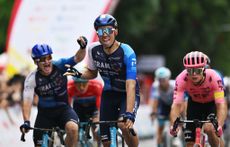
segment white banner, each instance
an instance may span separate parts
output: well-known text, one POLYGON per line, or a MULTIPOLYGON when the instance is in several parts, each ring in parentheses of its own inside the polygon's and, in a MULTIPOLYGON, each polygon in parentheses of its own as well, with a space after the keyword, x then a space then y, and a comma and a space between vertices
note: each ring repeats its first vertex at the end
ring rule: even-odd
POLYGON ((53 55, 54 59, 62 57, 66 57, 74 55, 74 54, 79 47, 76 41, 78 37, 82 35, 87 37, 89 42, 92 42, 95 37, 95 33, 93 25, 95 18, 102 13, 110 13, 117 1, 109 0, 16 0, 15 3, 10 24, 7 45, 7 51, 9 58, 9 62, 8 69, 11 73, 18 72, 27 68, 33 68, 33 62, 31 58, 31 49, 35 44, 40 43, 45 43, 50 45, 53 50, 54 54, 53 55))

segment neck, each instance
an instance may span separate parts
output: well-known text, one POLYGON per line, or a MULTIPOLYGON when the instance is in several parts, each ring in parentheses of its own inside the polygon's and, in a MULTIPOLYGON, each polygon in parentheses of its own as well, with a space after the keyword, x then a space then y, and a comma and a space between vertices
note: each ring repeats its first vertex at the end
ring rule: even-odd
POLYGON ((193 84, 196 85, 201 85, 203 82, 205 78, 204 75, 201 80, 193 84))
POLYGON ((115 40, 114 41, 110 47, 108 47, 104 48, 104 49, 107 54, 111 54, 112 53, 117 49, 120 44, 120 43, 115 40))

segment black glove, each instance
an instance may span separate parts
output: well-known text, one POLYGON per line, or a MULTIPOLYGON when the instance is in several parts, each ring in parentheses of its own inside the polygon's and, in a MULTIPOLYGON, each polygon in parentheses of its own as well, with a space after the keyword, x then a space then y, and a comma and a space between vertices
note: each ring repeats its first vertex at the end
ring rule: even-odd
POLYGON ((123 116, 124 118, 124 120, 130 119, 128 120, 131 120, 134 124, 135 120, 135 115, 133 113, 129 112, 125 112, 123 116))
POLYGON ((20 127, 20 131, 24 133, 24 132, 28 132, 31 128, 30 123, 30 121, 25 121, 20 127), (23 130, 24 130, 24 131, 23 132, 23 130))
POLYGON ((75 68, 69 65, 64 65, 68 68, 67 69, 64 75, 70 75, 77 78, 81 78, 82 73, 81 73, 75 68))
POLYGON ((86 38, 87 37, 81 36, 77 39, 78 44, 80 45, 80 49, 85 49, 87 45, 88 42, 86 38))

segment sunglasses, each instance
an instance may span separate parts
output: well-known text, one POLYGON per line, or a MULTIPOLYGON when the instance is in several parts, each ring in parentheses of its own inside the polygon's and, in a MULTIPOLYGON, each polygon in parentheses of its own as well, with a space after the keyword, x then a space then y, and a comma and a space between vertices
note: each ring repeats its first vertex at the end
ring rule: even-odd
POLYGON ((52 60, 52 56, 50 55, 46 56, 44 56, 38 59, 38 62, 43 63, 45 63, 47 61, 51 61, 52 60))
POLYGON ((105 33, 108 35, 112 34, 115 29, 113 28, 100 28, 97 30, 97 34, 99 37, 103 36, 104 32, 105 33))
POLYGON ((203 73, 204 69, 205 68, 187 68, 187 71, 189 75, 193 75, 195 73, 197 75, 201 75, 203 73))

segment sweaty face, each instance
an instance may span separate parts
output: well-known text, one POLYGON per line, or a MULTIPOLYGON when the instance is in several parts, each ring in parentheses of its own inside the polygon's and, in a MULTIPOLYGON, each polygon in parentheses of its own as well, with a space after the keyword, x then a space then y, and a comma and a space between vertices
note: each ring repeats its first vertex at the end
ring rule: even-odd
POLYGON ((88 86, 88 82, 75 82, 75 85, 77 89, 80 93, 85 93, 87 90, 88 86))
POLYGON ((204 68, 187 68, 187 72, 189 76, 189 77, 192 81, 194 84, 199 83, 203 78, 204 68))
POLYGON ((51 55, 47 55, 45 56, 44 56, 38 59, 36 59, 37 63, 39 69, 43 75, 49 75, 52 71, 52 56, 51 55))
POLYGON ((100 43, 106 48, 111 46, 113 43, 115 39, 115 35, 116 37, 115 32, 116 30, 111 26, 102 26, 104 27, 99 27, 97 30, 97 34, 99 38, 100 43))

